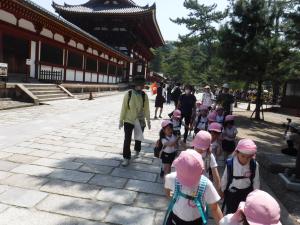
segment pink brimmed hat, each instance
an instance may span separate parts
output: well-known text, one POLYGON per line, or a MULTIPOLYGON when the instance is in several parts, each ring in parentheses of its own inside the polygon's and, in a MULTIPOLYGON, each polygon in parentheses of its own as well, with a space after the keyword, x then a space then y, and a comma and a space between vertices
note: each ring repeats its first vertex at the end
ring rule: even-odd
POLYGON ((243 212, 249 225, 281 225, 280 218, 280 207, 276 200, 270 195, 266 192, 260 190, 256 190, 252 192, 247 196, 246 202, 241 202, 237 211, 231 219, 231 223, 237 221, 241 218, 240 213, 243 212))
POLYGON ((201 101, 197 101, 196 104, 197 107, 199 107, 203 104, 202 103, 201 101))
POLYGON ((204 170, 204 164, 202 158, 202 156, 194 150, 185 150, 187 151, 182 151, 178 158, 173 162, 173 166, 175 167, 177 174, 177 178, 180 183, 185 186, 190 187, 195 187, 199 185, 199 182, 204 170))
POLYGON ((235 117, 236 116, 231 115, 227 115, 225 118, 225 122, 232 121, 234 121, 235 117))
POLYGON ((209 122, 216 122, 216 118, 217 114, 216 111, 212 111, 214 112, 210 112, 208 115, 208 117, 207 117, 209 122))
POLYGON ((209 148, 211 144, 211 140, 212 138, 210 133, 206 131, 199 131, 192 142, 192 146, 198 149, 202 149, 204 150, 209 149, 209 148))
POLYGON ((221 133, 222 131, 222 125, 220 123, 214 122, 210 124, 208 128, 209 131, 213 131, 221 133))
POLYGON ((180 119, 181 117, 181 111, 177 109, 177 111, 176 109, 173 113, 173 117, 178 118, 180 119))
POLYGON ((164 128, 169 125, 173 123, 169 120, 163 120, 161 123, 161 127, 164 128))
POLYGON ((236 151, 238 151, 244 154, 251 155, 255 155, 257 151, 257 147, 255 143, 250 139, 243 139, 239 141, 236 147, 236 151))

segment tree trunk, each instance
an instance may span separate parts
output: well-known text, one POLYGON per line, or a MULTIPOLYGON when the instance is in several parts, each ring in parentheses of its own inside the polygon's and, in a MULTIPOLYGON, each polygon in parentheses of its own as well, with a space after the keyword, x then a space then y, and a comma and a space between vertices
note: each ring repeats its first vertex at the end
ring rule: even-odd
POLYGON ((258 87, 256 99, 256 105, 255 114, 255 118, 256 120, 260 120, 261 102, 262 104, 262 82, 260 79, 258 82, 258 87))

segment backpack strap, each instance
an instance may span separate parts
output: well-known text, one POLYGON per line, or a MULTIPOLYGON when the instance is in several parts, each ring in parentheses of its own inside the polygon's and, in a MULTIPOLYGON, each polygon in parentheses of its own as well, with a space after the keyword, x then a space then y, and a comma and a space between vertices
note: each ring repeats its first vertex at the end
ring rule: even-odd
POLYGON ((178 198, 181 191, 180 192, 180 188, 181 190, 180 185, 176 178, 175 181, 175 188, 172 198, 170 202, 167 210, 165 216, 164 220, 163 225, 166 225, 168 219, 178 198))
MULTIPOLYGON (((129 90, 128 93, 128 99, 127 106, 128 104, 128 109, 130 109, 130 105, 129 105, 131 98, 132 94, 132 90, 129 90)), ((142 95, 143 103, 143 107, 144 109, 145 97, 146 99, 146 94, 143 90, 141 94, 142 95)))
MULTIPOLYGON (((228 191, 231 184, 233 180, 233 158, 233 157, 226 160, 227 176, 227 181, 226 190, 225 188, 224 192, 228 191)), ((226 202, 226 195, 227 197, 226 193, 225 195, 222 207, 222 211, 223 213, 225 208, 226 202)))
POLYGON ((207 224, 207 217, 205 213, 205 211, 203 207, 203 196, 206 189, 207 184, 208 180, 205 176, 201 176, 200 183, 199 188, 198 186, 198 191, 197 196, 194 200, 194 204, 195 203, 197 207, 199 212, 202 219, 203 224, 207 224))
POLYGON ((251 159, 250 164, 250 168, 251 174, 250 178, 252 189, 253 187, 254 180, 256 173, 256 164, 257 166, 256 161, 255 159, 251 159))

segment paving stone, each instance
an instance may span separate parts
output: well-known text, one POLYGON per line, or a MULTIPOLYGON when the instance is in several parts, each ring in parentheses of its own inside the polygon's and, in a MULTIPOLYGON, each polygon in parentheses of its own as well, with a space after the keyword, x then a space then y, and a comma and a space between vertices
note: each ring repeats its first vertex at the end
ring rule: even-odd
POLYGON ((50 156, 49 157, 54 159, 65 160, 72 161, 76 159, 72 154, 62 153, 55 153, 50 156))
POLYGON ((136 170, 141 171, 155 173, 160 173, 161 167, 157 166, 149 165, 141 163, 131 163, 127 168, 136 170))
MULTIPOLYGON (((9 206, 4 204, 1 204, 0 202, 0 213, 7 209, 9 206)), ((0 219, 1 220, 1 216, 0 219)), ((1 222, 0 223, 1 225, 1 222)))
POLYGON ((155 216, 154 225, 162 225, 164 220, 165 214, 167 213, 163 212, 157 212, 155 216))
POLYGON ((66 181, 58 180, 51 180, 51 181, 45 184, 40 190, 42 191, 59 194, 66 195, 83 198, 91 198, 91 199, 96 196, 96 195, 100 189, 100 187, 98 186, 80 183, 66 181))
POLYGON ((8 204, 13 205, 24 207, 32 207, 34 206, 48 195, 46 193, 38 191, 25 189, 16 187, 10 187, 8 190, 1 194, 0 195, 0 202, 8 204))
POLYGON ((11 175, 13 174, 9 172, 0 171, 0 180, 2 180, 10 176, 11 175))
POLYGON ((8 209, 4 212, 0 214, 0 225, 55 225, 104 225, 103 223, 99 223, 86 220, 83 219, 73 218, 66 216, 59 215, 46 212, 36 211, 26 209, 10 207, 9 209, 8 209))
POLYGON ((0 151, 0 159, 3 159, 8 157, 14 154, 12 153, 4 152, 0 151))
POLYGON ((1 160, 0 161, 0 170, 3 171, 9 171, 19 166, 20 164, 12 162, 1 160))
POLYGON ((95 150, 95 145, 86 144, 82 143, 74 142, 70 142, 65 144, 64 145, 64 146, 72 148, 76 148, 90 150, 95 150))
POLYGON ((112 208, 109 212, 107 218, 106 216, 105 222, 113 223, 114 224, 131 225, 135 224, 136 225, 138 224, 143 225, 153 225, 154 217, 155 215, 155 211, 148 209, 144 209, 140 208, 121 205, 116 205, 112 207, 112 208))
POLYGON ((12 147, 11 147, 3 149, 3 151, 11 153, 26 154, 32 151, 32 149, 30 148, 24 147, 20 147, 14 146, 12 147))
POLYGON ((144 172, 126 169, 119 168, 115 168, 113 172, 112 171, 112 176, 114 176, 128 178, 136 179, 141 180, 150 181, 154 182, 156 179, 156 174, 144 172))
MULTIPOLYGON (((82 157, 84 158, 79 158, 74 161, 79 162, 90 164, 94 164, 106 166, 116 167, 120 165, 120 161, 108 159, 100 158, 88 158, 82 157)), ((104 158, 104 155, 103 156, 104 158)))
POLYGON ((38 157, 32 156, 20 154, 13 154, 13 155, 7 158, 7 160, 18 163, 30 163, 40 158, 38 157))
POLYGON ((133 191, 124 190, 120 189, 108 188, 104 188, 98 193, 99 194, 95 197, 99 200, 110 202, 112 202, 122 204, 128 204, 128 205, 133 203, 137 195, 137 193, 133 191))
POLYGON ((46 199, 36 206, 39 209, 45 211, 57 213, 86 219, 99 220, 103 220, 107 213, 109 209, 110 205, 109 203, 101 202, 97 202, 89 200, 85 200, 76 198, 57 195, 49 195, 46 199))
POLYGON ((128 180, 130 181, 126 184, 125 189, 141 192, 146 193, 161 195, 164 195, 164 189, 162 184, 154 183, 145 181, 135 180, 128 180))
POLYGON ((140 207, 147 208, 164 210, 167 209, 169 201, 166 197, 158 196, 157 195, 140 193, 137 198, 135 204, 135 206, 140 207))
POLYGON ((133 159, 132 162, 137 163, 148 164, 152 165, 153 159, 149 158, 145 158, 140 156, 140 157, 133 159))
POLYGON ((81 149, 71 148, 66 151, 66 153, 72 154, 77 156, 78 154, 78 156, 91 157, 95 158, 96 157, 103 158, 105 154, 104 152, 97 151, 93 150, 89 150, 81 149))
POLYGON ((89 182, 90 184, 94 184, 106 187, 121 188, 125 187, 124 186, 127 181, 127 179, 122 178, 118 178, 106 175, 96 175, 96 176, 92 178, 89 182))
POLYGON ((24 188, 33 189, 37 189, 37 190, 41 187, 47 182, 49 181, 47 178, 41 177, 32 176, 24 174, 13 174, 13 175, 1 181, 2 184, 24 188))
POLYGON ((5 185, 0 185, 0 193, 2 193, 9 189, 9 186, 5 185))
POLYGON ((105 166, 94 164, 86 164, 79 168, 80 171, 88 172, 102 174, 107 174, 111 173, 111 172, 113 169, 113 167, 105 166))
POLYGON ((35 150, 31 152, 30 151, 29 155, 40 157, 47 157, 55 153, 51 151, 41 150, 35 150))
POLYGON ((32 164, 44 166, 58 168, 60 168, 74 170, 82 166, 82 163, 78 163, 69 161, 60 160, 45 158, 41 158, 33 162, 32 163, 32 164))
POLYGON ((123 160, 123 156, 120 154, 110 153, 106 153, 104 157, 105 159, 109 159, 121 161, 123 160))
POLYGON ((94 175, 93 173, 88 173, 76 171, 71 170, 59 169, 54 169, 54 170, 49 176, 49 177, 57 179, 62 179, 62 180, 80 182, 85 183, 89 181, 94 175))
POLYGON ((22 165, 18 167, 17 167, 11 171, 15 173, 20 173, 29 175, 38 176, 46 176, 53 172, 53 169, 48 167, 39 166, 35 165, 22 165))

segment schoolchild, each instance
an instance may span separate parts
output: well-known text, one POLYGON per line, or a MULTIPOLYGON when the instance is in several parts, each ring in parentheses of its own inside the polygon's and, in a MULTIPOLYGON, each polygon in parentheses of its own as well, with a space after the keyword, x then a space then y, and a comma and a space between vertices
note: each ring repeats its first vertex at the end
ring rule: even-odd
POLYGON ((208 130, 210 133, 212 137, 211 146, 211 150, 217 160, 221 155, 222 153, 221 141, 220 138, 222 131, 222 125, 220 123, 214 122, 208 126, 208 130))
POLYGON ((177 109, 177 110, 174 111, 172 117, 171 116, 171 121, 173 125, 173 132, 175 136, 180 137, 181 135, 181 124, 182 126, 181 117, 181 111, 177 109))
POLYGON ((237 211, 233 214, 228 214, 220 221, 220 225, 281 225, 280 218, 280 207, 276 200, 269 194, 263 191, 259 190, 255 190, 248 195, 245 202, 241 202, 239 206, 237 211))
POLYGON ((227 115, 225 118, 224 126, 222 134, 222 147, 224 154, 225 159, 227 159, 228 156, 234 152, 236 144, 236 136, 238 132, 238 131, 235 125, 234 124, 235 117, 232 115, 227 115))
POLYGON ((217 114, 216 111, 213 111, 209 112, 209 113, 207 117, 208 119, 208 124, 210 124, 214 122, 216 122, 216 118, 217 114))
POLYGON ((208 114, 208 110, 207 106, 201 105, 199 109, 199 111, 196 117, 194 124, 194 134, 196 135, 200 130, 204 130, 207 131, 208 125, 208 117, 207 119, 208 114))
POLYGON ((225 170, 221 182, 221 187, 224 197, 224 203, 222 209, 226 208, 226 214, 234 213, 238 208, 239 203, 246 200, 247 195, 252 191, 260 188, 259 171, 259 166, 254 158, 256 154, 257 150, 257 146, 252 140, 248 139, 243 139, 239 141, 233 156, 232 158, 227 159, 226 164, 225 170))
POLYGON ((209 208, 210 212, 213 217, 217 225, 223 216, 218 204, 220 198, 211 181, 203 175, 204 169, 204 163, 200 154, 199 154, 194 150, 189 149, 181 153, 178 158, 174 161, 173 165, 176 171, 169 174, 165 177, 165 189, 167 197, 171 198, 171 191, 173 194, 165 218, 163 225, 199 225, 206 224, 207 220, 206 212, 209 208))
POLYGON ((223 125, 225 118, 224 114, 224 110, 222 106, 218 106, 216 110, 216 122, 217 122, 223 125))

